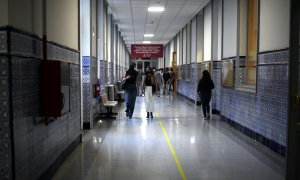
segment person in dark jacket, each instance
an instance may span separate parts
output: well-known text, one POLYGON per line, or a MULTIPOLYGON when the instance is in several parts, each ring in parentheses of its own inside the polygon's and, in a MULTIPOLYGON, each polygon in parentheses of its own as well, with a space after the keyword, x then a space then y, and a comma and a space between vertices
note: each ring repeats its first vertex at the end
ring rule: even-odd
POLYGON ((169 81, 170 77, 169 69, 167 68, 165 68, 163 75, 163 82, 164 80, 163 84, 164 82, 163 89, 163 95, 167 94, 166 93, 167 87, 168 87, 167 82, 169 81))
POLYGON ((128 71, 126 71, 126 74, 124 78, 122 79, 128 81, 128 83, 127 87, 125 91, 125 95, 126 109, 126 116, 130 118, 128 119, 131 119, 134 111, 135 104, 137 93, 137 89, 136 84, 138 73, 134 68, 135 68, 135 63, 131 63, 129 67, 128 71))
POLYGON ((210 90, 214 89, 214 84, 211 78, 210 73, 206 70, 204 70, 202 74, 202 78, 199 80, 198 84, 197 91, 199 95, 201 100, 202 108, 205 120, 210 118, 210 108, 209 104, 211 99, 212 93, 212 91, 210 90))

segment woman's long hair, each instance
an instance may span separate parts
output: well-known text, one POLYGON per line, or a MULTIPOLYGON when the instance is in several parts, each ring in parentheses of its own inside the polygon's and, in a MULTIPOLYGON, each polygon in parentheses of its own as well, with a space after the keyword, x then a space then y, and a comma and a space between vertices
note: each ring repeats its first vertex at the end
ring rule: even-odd
POLYGON ((135 63, 131 63, 129 67, 129 71, 135 70, 134 69, 135 67, 135 63))
POLYGON ((203 76, 202 78, 205 79, 211 79, 210 73, 206 70, 205 70, 202 72, 203 76))

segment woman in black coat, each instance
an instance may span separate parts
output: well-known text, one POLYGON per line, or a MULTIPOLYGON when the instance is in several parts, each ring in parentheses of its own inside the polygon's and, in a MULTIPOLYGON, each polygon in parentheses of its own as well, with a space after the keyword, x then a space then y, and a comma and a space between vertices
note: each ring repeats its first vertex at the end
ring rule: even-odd
POLYGON ((197 91, 200 97, 201 101, 202 108, 205 120, 210 118, 210 108, 209 104, 211 99, 212 91, 210 90, 214 89, 214 84, 211 78, 210 73, 206 70, 204 70, 202 74, 203 74, 202 78, 199 80, 198 84, 197 91))

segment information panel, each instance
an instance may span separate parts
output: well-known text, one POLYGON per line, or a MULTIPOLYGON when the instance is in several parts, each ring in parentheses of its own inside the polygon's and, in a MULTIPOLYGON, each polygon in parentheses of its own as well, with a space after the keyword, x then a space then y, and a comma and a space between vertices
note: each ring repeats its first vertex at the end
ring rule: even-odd
POLYGON ((132 44, 131 47, 131 57, 132 59, 137 58, 162 58, 163 56, 163 45, 161 44, 132 44))

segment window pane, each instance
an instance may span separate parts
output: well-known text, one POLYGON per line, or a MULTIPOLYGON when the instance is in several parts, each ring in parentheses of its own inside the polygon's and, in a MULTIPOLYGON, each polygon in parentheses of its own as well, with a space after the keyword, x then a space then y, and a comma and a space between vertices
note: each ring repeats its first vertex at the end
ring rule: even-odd
POLYGON ((247 56, 246 75, 247 79, 246 80, 248 84, 255 84, 256 82, 256 71, 257 51, 257 43, 258 23, 257 21, 258 17, 258 0, 249 0, 248 3, 248 23, 247 42, 247 56))

